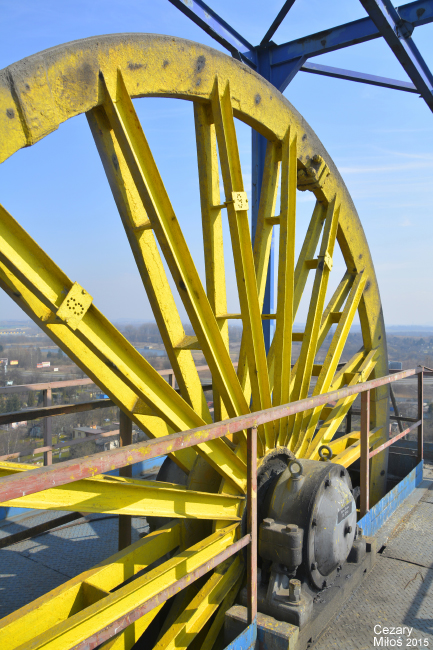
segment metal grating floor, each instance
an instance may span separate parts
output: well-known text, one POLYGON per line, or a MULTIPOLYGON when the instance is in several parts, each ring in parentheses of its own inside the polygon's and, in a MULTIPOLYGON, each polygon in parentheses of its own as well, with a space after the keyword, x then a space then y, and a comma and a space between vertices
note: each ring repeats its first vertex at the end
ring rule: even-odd
POLYGON ((423 481, 398 509, 378 533, 379 544, 385 547, 378 557, 373 570, 346 604, 341 612, 326 628, 311 650, 369 650, 376 647, 412 647, 433 648, 433 467, 425 466, 423 481), (394 634, 382 632, 384 627, 393 629, 394 634), (398 627, 406 629, 398 634, 398 627))
MULTIPOLYGON (((114 515, 90 515, 85 519, 81 519, 32 539, 20 542, 0 550, 0 619, 30 602, 84 571, 92 567, 117 552, 118 536, 118 517, 114 515)), ((64 512, 44 512, 32 517, 27 517, 17 522, 7 522, 0 529, 0 538, 65 514, 64 512)), ((139 533, 147 532, 148 526, 145 518, 132 518, 132 542, 139 540, 139 533)))

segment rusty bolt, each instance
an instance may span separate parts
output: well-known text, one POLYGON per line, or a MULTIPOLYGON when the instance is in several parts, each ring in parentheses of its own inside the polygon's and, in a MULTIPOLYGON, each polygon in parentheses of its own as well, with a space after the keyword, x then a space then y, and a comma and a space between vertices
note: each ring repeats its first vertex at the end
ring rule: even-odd
POLYGON ((294 524, 290 524, 286 526, 285 531, 289 533, 294 533, 298 532, 298 526, 294 524))
POLYGON ((275 521, 271 518, 265 518, 263 521, 263 527, 270 527, 274 522, 275 521))
POLYGON ((299 580, 295 579, 291 579, 289 582, 289 601, 298 603, 301 599, 301 583, 299 580))

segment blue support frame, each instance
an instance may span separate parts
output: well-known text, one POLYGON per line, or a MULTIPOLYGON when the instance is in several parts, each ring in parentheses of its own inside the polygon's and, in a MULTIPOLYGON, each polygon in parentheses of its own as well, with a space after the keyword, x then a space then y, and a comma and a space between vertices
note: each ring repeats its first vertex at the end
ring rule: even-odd
MULTIPOLYGON (((359 82, 419 94, 433 112, 433 76, 413 41, 411 36, 414 28, 433 22, 433 0, 417 0, 397 8, 388 0, 359 0, 370 16, 354 21, 277 46, 271 39, 296 0, 285 0, 282 8, 258 46, 252 45, 201 0, 168 0, 230 52, 236 58, 253 68, 282 93, 299 71, 359 82), (316 56, 382 37, 386 41, 413 83, 306 62, 316 56)), ((253 132, 252 143, 252 176, 253 180, 252 195, 252 235, 254 241, 266 147, 266 139, 253 132)), ((274 245, 272 241, 270 260, 263 313, 275 313, 274 296, 274 268, 275 264, 274 245)), ((273 321, 264 321, 263 325, 266 347, 268 351, 272 338, 274 325, 273 321)))

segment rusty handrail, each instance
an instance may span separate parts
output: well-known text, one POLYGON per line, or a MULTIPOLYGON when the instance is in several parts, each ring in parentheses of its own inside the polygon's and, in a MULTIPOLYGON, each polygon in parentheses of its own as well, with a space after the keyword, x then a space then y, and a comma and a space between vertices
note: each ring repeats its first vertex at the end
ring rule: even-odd
POLYGON ((294 414, 305 411, 333 400, 339 400, 359 393, 363 393, 392 382, 422 373, 422 366, 366 382, 288 404, 245 415, 182 432, 104 452, 80 459, 74 459, 52 466, 41 467, 31 471, 0 478, 0 502, 44 490, 48 484, 52 487, 65 484, 148 459, 155 458, 201 443, 254 427, 294 414))

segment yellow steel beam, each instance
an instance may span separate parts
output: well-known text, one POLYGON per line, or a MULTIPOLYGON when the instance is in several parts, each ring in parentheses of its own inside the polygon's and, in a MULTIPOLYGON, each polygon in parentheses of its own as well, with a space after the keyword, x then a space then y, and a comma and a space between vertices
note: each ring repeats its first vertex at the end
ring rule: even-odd
MULTIPOLYGON (((315 435, 308 448, 305 457, 318 460, 318 449, 321 445, 326 444, 331 441, 338 429, 351 406, 358 395, 340 400, 330 412, 320 429, 315 435)), ((349 387, 361 382, 367 381, 376 364, 377 349, 368 353, 364 361, 357 372, 353 374, 352 378, 348 383, 349 387)))
MULTIPOLYGON (((212 116, 209 106, 194 103, 194 112, 201 205, 206 285, 206 290, 208 299, 218 324, 224 344, 229 352, 229 337, 228 320, 220 319, 219 315, 227 313, 226 282, 225 273, 223 235, 219 178, 219 166, 217 152, 215 128, 212 121, 212 116)), ((216 384, 213 390, 214 422, 228 418, 228 413, 221 398, 216 384)))
POLYGON ((213 380, 223 399, 230 417, 248 413, 249 409, 214 314, 208 300, 179 224, 129 95, 126 89, 122 75, 119 70, 113 92, 105 85, 105 108, 111 124, 137 188, 140 198, 143 203, 182 300, 211 371, 213 380))
MULTIPOLYGON (((16 628, 13 633, 8 622, 9 617, 0 622, 0 643, 3 650, 10 650, 25 647, 32 650, 67 650, 84 641, 100 630, 133 611, 139 603, 147 601, 189 574, 224 550, 233 543, 238 524, 234 524, 217 532, 191 547, 179 553, 156 568, 107 594, 99 593, 99 599, 80 611, 61 621, 57 620, 48 630, 44 624, 45 631, 38 633, 33 629, 29 629, 30 644, 23 645, 22 637, 16 628)), ((97 580, 86 580, 86 582, 96 588, 95 593, 99 589, 97 580)), ((21 615, 18 619, 22 626, 26 624, 21 615)), ((19 615, 22 609, 14 614, 19 615)))
MULTIPOLYGON (((78 337, 78 332, 71 329, 64 324, 56 321, 55 314, 36 295, 35 290, 31 291, 5 265, 0 262, 0 286, 47 335, 101 388, 107 393, 110 397, 139 427, 144 429, 151 437, 160 437, 172 433, 173 429, 159 416, 149 415, 154 412, 151 406, 139 398, 131 386, 121 377, 117 373, 115 367, 102 358, 78 337)), ((187 473, 191 470, 197 455, 193 449, 186 449, 171 455, 172 459, 187 473)))
POLYGON ((98 650, 131 650, 149 626, 164 605, 166 603, 161 603, 161 604, 131 624, 122 632, 98 647, 98 650))
POLYGON ((347 298, 355 280, 355 275, 347 270, 334 293, 325 310, 322 319, 319 335, 317 349, 320 349, 326 338, 333 324, 339 323, 343 314, 339 311, 347 298))
MULTIPOLYGON (((335 463, 340 464, 347 468, 357 460, 360 458, 361 449, 360 444, 360 440, 358 440, 332 458, 332 462, 335 463)), ((369 448, 379 439, 382 434, 383 427, 378 427, 370 431, 369 438, 369 448)))
MULTIPOLYGON (((262 182, 253 251, 256 278, 260 311, 263 307, 269 262, 273 228, 269 220, 275 211, 278 189, 279 170, 282 153, 280 143, 274 141, 267 144, 262 182)), ((251 384, 249 376, 246 352, 247 348, 246 339, 242 338, 238 364, 238 376, 248 402, 251 396, 251 384)))
MULTIPOLYGON (((341 317, 341 312, 338 316, 338 320, 335 317, 341 307, 349 292, 354 280, 354 276, 348 272, 346 272, 330 300, 323 314, 319 334, 317 346, 317 350, 319 350, 325 339, 334 321, 338 323, 341 317)), ((312 372, 312 376, 319 376, 323 368, 323 364, 313 364, 312 372)), ((291 386, 293 386, 298 368, 299 358, 295 363, 291 373, 291 386)), ((297 340, 298 333, 293 333, 293 340, 297 340)), ((301 333, 299 340, 302 342, 305 333, 301 333)))
MULTIPOLYGON (((3 247, 0 259, 22 275, 23 283, 19 282, 14 273, 0 264, 0 283, 17 302, 42 326, 47 323, 46 332, 55 340, 63 342, 60 346, 70 357, 77 359, 84 370, 101 387, 134 419, 134 410, 140 397, 164 420, 175 430, 184 430, 203 425, 204 421, 193 410, 168 384, 119 332, 91 305, 76 330, 72 330, 67 324, 56 320, 56 303, 62 300, 63 287, 70 285, 70 281, 1 206, 0 243, 3 247), (128 408, 132 395, 125 395, 124 384, 136 394, 133 404, 128 408), (37 297, 35 293, 44 298, 44 303, 37 297)), ((246 467, 221 438, 198 445, 195 449, 222 475, 229 480, 242 492, 246 492, 246 467)), ((188 472, 196 456, 188 451, 175 454, 175 458, 188 472)))
MULTIPOLYGON (((328 206, 319 257, 320 262, 316 270, 304 336, 298 361, 298 369, 294 378, 292 393, 292 401, 300 400, 307 396, 310 385, 312 370, 317 350, 317 346, 329 276, 332 265, 332 260, 338 224, 340 205, 335 196, 328 206)), ((303 418, 302 414, 290 417, 288 426, 290 438, 288 442, 289 446, 292 451, 297 447, 299 434, 303 418)))
MULTIPOLYGON (((177 547, 182 543, 182 531, 180 522, 171 522, 96 566, 73 578, 62 585, 0 620, 0 647, 4 650, 14 650, 18 648, 32 648, 35 640, 45 636, 50 637, 52 630, 72 620, 81 612, 86 612, 92 604, 105 597, 114 589, 177 547)), ((59 647, 65 650, 66 646, 60 644, 59 647)))
MULTIPOLYGON (((342 314, 323 363, 323 366, 313 391, 313 396, 328 392, 333 379, 342 353, 356 312, 364 290, 367 278, 365 274, 362 272, 357 275, 348 297, 342 314)), ((307 449, 313 438, 316 427, 319 420, 322 409, 321 406, 304 413, 303 415, 298 445, 296 449, 302 457, 306 453, 307 449)))
POLYGON ((215 616, 203 642, 202 642, 200 650, 212 650, 225 621, 225 614, 235 601, 244 580, 244 572, 241 572, 236 582, 232 586, 225 596, 215 616))
MULTIPOLYGON (((136 480, 105 475, 85 479, 18 498, 1 504, 5 507, 17 507, 47 510, 58 510, 99 513, 109 513, 138 516, 158 516, 170 518, 182 518, 224 520, 239 520, 242 498, 224 494, 215 494, 190 490, 183 486, 164 482, 136 480)), ((20 471, 31 471, 35 466, 22 465, 18 470, 11 470, 6 467, 10 463, 0 463, 0 477, 20 471)))
POLYGON ((208 423, 212 421, 191 351, 179 350, 175 347, 186 335, 173 297, 153 232, 147 226, 150 222, 143 205, 123 154, 103 108, 99 107, 87 114, 87 119, 118 209, 132 251, 172 368, 177 379, 181 394, 196 412, 208 423))
MULTIPOLYGON (((277 315, 274 339, 275 359, 275 369, 273 393, 273 406, 289 403, 290 399, 290 388, 292 345, 292 329, 294 318, 294 287, 295 251, 297 171, 297 137, 290 128, 282 144, 281 191, 279 257, 277 303, 277 315)), ((284 418, 275 423, 276 441, 281 447, 286 440, 288 419, 284 418)))
MULTIPOLYGON (((212 101, 212 109, 219 149, 221 168, 227 205, 238 291, 243 323, 243 336, 245 340, 254 411, 271 408, 271 396, 268 377, 266 356, 254 262, 248 216, 247 204, 237 205, 239 197, 245 195, 241 168, 229 84, 221 88, 216 77, 212 101)), ((264 426, 266 446, 271 449, 274 444, 274 425, 269 423, 264 426)))
MULTIPOLYGON (((308 277, 309 269, 307 262, 310 257, 314 256, 320 236, 323 224, 326 217, 326 206, 317 200, 316 202, 306 235, 296 264, 294 280, 293 319, 294 321, 308 277)), ((271 389, 274 385, 275 371, 275 339, 273 339, 268 355, 268 368, 269 378, 271 389)), ((292 341, 303 340, 303 333, 298 333, 292 332, 292 341)), ((292 386, 296 371, 296 363, 291 375, 292 379, 292 386)))
POLYGON ((156 644, 154 650, 185 650, 216 611, 223 600, 237 582, 242 573, 243 568, 239 557, 229 559, 217 568, 199 592, 181 613, 175 622, 171 625, 169 629, 156 644))

